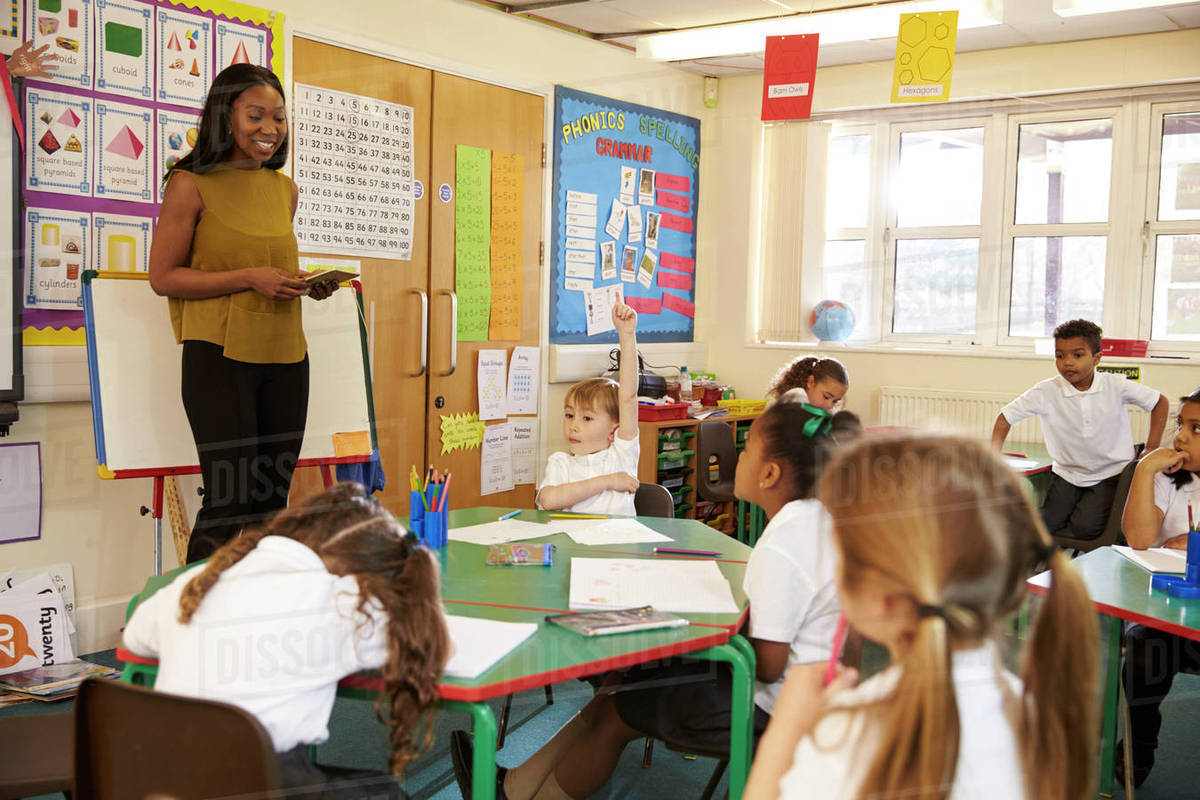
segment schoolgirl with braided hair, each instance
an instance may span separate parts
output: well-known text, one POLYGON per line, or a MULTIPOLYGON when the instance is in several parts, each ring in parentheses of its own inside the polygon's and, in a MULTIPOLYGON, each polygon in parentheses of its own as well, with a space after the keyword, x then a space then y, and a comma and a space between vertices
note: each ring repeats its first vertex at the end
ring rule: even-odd
POLYGON ((440 601, 438 564, 383 507, 364 497, 361 485, 344 482, 278 514, 264 529, 248 531, 221 547, 206 564, 197 565, 139 605, 124 632, 125 647, 135 653, 160 659, 156 690, 232 703, 257 716, 279 753, 285 786, 307 788, 323 797, 401 796, 391 778, 341 772, 313 765, 308 755, 309 746, 324 742, 338 680, 363 669, 380 669, 386 688, 376 707, 390 728, 389 772, 399 776, 406 764, 430 744, 429 715, 436 701, 436 686, 451 649, 440 601))
POLYGON ((863 636, 887 646, 892 666, 855 687, 855 672, 846 669, 824 690, 822 670, 791 670, 759 748, 744 797, 748 800, 819 797, 852 800, 966 800, 985 796, 1013 800, 1082 800, 1094 796, 1097 722, 1095 718, 1097 626, 1085 586, 1067 555, 1055 548, 1017 475, 981 442, 924 433, 898 438, 867 438, 838 455, 823 473, 818 494, 832 517, 838 559, 837 592, 847 619, 863 636), (1004 619, 1015 612, 1026 594, 1025 578, 1038 569, 1052 570, 1051 590, 1037 613, 1017 677, 1003 668, 994 639, 1004 619))
POLYGON ((796 357, 781 369, 772 380, 767 393, 768 399, 778 399, 790 391, 798 389, 803 392, 802 401, 831 413, 840 408, 848 390, 849 378, 845 366, 837 358, 816 356, 796 357))

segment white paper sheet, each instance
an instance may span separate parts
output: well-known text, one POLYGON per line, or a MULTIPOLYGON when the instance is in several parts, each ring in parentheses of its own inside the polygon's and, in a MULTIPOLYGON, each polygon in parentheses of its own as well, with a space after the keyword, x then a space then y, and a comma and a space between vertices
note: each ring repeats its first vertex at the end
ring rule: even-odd
POLYGON ((601 242, 599 246, 601 255, 601 280, 611 280, 617 277, 616 254, 616 243, 612 240, 601 242))
POLYGON ((489 545, 539 538, 557 533, 561 529, 542 523, 514 518, 506 520, 490 522, 464 527, 449 528, 448 540, 483 545, 489 545))
POLYGON ((1126 546, 1112 545, 1113 550, 1144 569, 1156 573, 1173 573, 1182 574, 1186 572, 1186 553, 1182 550, 1161 547, 1138 550, 1126 546))
POLYGON ((478 368, 477 385, 480 420, 503 419, 506 415, 506 352, 502 350, 479 350, 478 355, 478 368))
POLYGON ((507 413, 511 415, 518 414, 536 414, 538 409, 539 365, 540 349, 532 346, 516 346, 513 350, 508 369, 507 392, 507 413))
POLYGON ((615 329, 612 320, 612 309, 615 304, 623 300, 623 288, 620 284, 592 288, 584 292, 585 315, 587 322, 587 335, 591 336, 615 329))
MULTIPOLYGON (((568 520, 569 525, 557 527, 563 528, 569 537, 578 544, 585 545, 631 544, 636 543, 674 541, 669 537, 654 530, 634 519, 612 519, 599 521, 592 520, 581 526, 582 520, 568 520)), ((557 526, 552 521, 551 527, 557 526)))
POLYGON ((638 199, 640 205, 654 205, 655 201, 654 195, 656 174, 655 170, 642 168, 640 173, 640 177, 638 189, 638 199))
POLYGON ((508 423, 485 427, 481 448, 480 494, 485 495, 508 491, 514 488, 511 452, 511 430, 508 423))
POLYGON ((451 677, 476 678, 534 634, 538 628, 537 623, 516 623, 451 615, 447 615, 445 619, 454 648, 454 653, 445 667, 444 674, 451 677))
POLYGON ((620 165, 620 184, 619 197, 621 202, 626 205, 632 205, 635 201, 635 194, 637 178, 637 168, 625 165, 620 165))
POLYGON ((610 211, 610 215, 606 224, 605 229, 612 238, 619 239, 624 229, 627 210, 625 206, 618 200, 613 198, 610 211))
POLYGON ((538 423, 536 419, 515 419, 510 422, 513 481, 515 485, 536 483, 536 448, 538 423))
POLYGON ((34 442, 8 445, 0 445, 0 542, 17 541, 40 538, 42 483, 40 452, 40 445, 34 442))
POLYGON ((569 603, 570 609, 614 609, 650 605, 657 610, 685 613, 737 613, 738 609, 728 582, 714 561, 655 560, 650 558, 634 559, 572 558, 569 603))
POLYGON ((628 210, 628 231, 627 242, 631 244, 641 242, 643 234, 642 212, 640 206, 631 206, 628 210))

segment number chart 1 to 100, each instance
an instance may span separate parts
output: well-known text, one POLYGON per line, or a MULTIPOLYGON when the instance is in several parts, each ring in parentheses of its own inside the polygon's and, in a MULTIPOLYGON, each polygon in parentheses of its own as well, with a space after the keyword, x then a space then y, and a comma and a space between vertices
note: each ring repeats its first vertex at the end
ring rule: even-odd
POLYGON ((413 110, 407 106, 297 83, 294 92, 294 177, 300 193, 295 223, 299 249, 334 254, 350 254, 398 260, 410 260, 415 210, 414 181, 413 110))

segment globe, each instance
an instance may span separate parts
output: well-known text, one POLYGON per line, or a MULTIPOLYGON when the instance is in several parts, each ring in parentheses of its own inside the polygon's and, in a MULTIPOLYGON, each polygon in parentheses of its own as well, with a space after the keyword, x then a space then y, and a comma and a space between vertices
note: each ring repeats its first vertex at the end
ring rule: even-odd
POLYGON ((810 326, 813 333, 817 338, 823 341, 845 341, 853 330, 855 321, 853 312, 845 303, 835 300, 823 300, 815 305, 810 316, 810 326))

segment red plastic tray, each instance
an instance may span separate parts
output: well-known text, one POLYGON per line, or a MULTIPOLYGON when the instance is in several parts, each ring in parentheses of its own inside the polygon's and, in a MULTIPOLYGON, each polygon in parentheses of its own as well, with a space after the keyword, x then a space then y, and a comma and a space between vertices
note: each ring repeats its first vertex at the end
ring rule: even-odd
POLYGON ((638 420, 643 421, 657 421, 677 419, 683 419, 687 417, 687 404, 680 403, 662 406, 646 405, 638 405, 638 420))
POLYGON ((1145 340, 1118 339, 1102 338, 1101 354, 1106 356, 1123 357, 1146 357, 1149 342, 1145 340))

